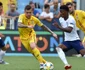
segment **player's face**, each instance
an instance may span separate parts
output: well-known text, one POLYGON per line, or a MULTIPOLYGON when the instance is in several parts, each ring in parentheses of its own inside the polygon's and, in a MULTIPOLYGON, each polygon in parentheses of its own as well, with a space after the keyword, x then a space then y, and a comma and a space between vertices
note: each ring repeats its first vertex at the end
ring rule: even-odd
POLYGON ((76 5, 77 4, 73 3, 74 8, 76 11, 76 5))
POLYGON ((70 5, 68 5, 69 10, 69 14, 70 12, 72 14, 74 10, 74 6, 70 5))
POLYGON ((66 13, 68 12, 64 10, 60 10, 60 16, 64 18, 66 17, 68 13, 66 13))
POLYGON ((31 18, 32 13, 32 9, 28 10, 25 10, 25 14, 28 19, 31 18))

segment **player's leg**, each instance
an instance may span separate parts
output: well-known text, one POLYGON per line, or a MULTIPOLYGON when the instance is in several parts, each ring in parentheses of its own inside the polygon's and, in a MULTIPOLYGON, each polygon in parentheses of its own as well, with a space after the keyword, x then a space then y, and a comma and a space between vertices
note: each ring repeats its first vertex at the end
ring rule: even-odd
POLYGON ((81 41, 79 40, 78 40, 74 42, 73 45, 74 49, 78 51, 84 58, 85 56, 85 49, 81 41))
POLYGON ((83 56, 85 53, 85 49, 81 41, 79 40, 74 41, 72 43, 72 47, 83 56))
POLYGON ((36 41, 36 37, 35 33, 31 35, 31 39, 29 41, 30 47, 32 50, 33 55, 35 56, 40 63, 45 63, 46 61, 41 55, 39 50, 37 48, 36 41))
MULTIPOLYGON (((84 49, 83 49, 80 51, 78 50, 79 51, 78 54, 77 54, 73 56, 82 57, 82 55, 80 53, 82 50, 83 53, 84 49)), ((85 36, 82 41, 82 43, 85 49, 85 36)), ((85 55, 84 56, 85 58, 85 55)))
POLYGON ((29 40, 21 40, 22 43, 28 52, 32 53, 35 58, 40 62, 40 67, 43 68, 43 63, 47 62, 46 61, 45 59, 44 61, 44 59, 41 55, 39 50, 36 48, 36 44, 34 43, 29 44, 29 41, 32 42, 29 40), (35 48, 33 48, 34 45, 35 48), (30 46, 31 46, 31 47, 30 48, 30 46))
POLYGON ((9 47, 8 43, 7 45, 6 45, 0 49, 4 50, 2 51, 6 51, 9 47))
POLYGON ((5 55, 6 50, 10 47, 6 45, 6 47, 2 39, 0 39, 0 64, 9 64, 3 60, 3 58, 5 55))
POLYGON ((31 44, 30 42, 30 46, 32 49, 32 53, 37 60, 39 61, 40 65, 40 69, 42 70, 43 68, 44 63, 46 63, 46 61, 42 56, 40 52, 36 47, 36 44, 32 42, 31 44))
POLYGON ((44 59, 41 55, 39 50, 36 48, 36 44, 34 43, 30 43, 30 47, 31 45, 33 55, 37 58, 40 63, 45 63, 47 61, 45 60, 44 59))
POLYGON ((85 49, 85 35, 82 41, 82 43, 85 49))
POLYGON ((63 44, 61 44, 57 47, 56 48, 58 54, 60 58, 63 62, 65 65, 65 69, 70 69, 71 67, 71 65, 69 65, 67 60, 65 56, 65 53, 63 51, 64 49, 68 49, 69 47, 69 46, 68 42, 63 42, 63 44))

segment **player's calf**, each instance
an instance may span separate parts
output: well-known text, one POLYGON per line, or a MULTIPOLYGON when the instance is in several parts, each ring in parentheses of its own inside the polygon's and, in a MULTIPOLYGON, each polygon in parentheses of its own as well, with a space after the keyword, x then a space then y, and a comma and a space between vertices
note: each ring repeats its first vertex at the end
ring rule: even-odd
POLYGON ((9 48, 9 47, 8 43, 5 47, 2 47, 2 50, 5 51, 9 48))

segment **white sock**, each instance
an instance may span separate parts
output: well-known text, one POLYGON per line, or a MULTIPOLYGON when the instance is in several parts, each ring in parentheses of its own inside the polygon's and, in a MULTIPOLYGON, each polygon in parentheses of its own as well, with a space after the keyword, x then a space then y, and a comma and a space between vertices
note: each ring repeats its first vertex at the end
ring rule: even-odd
POLYGON ((5 52, 7 51, 0 50, 0 61, 3 61, 3 57, 5 56, 5 52))
POLYGON ((66 66, 67 64, 68 66, 68 63, 66 59, 65 54, 61 48, 57 47, 56 49, 58 54, 60 58, 66 66))
POLYGON ((85 55, 83 56, 84 58, 85 56, 85 55))

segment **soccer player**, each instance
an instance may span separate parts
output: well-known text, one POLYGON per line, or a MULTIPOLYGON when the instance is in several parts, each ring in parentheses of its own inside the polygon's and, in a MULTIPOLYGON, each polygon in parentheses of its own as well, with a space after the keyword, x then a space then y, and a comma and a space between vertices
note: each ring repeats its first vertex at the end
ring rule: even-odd
POLYGON ((64 39, 65 39, 63 43, 61 43, 57 48, 56 46, 57 53, 58 51, 59 56, 64 63, 65 64, 65 68, 66 70, 71 68, 71 65, 69 65, 65 57, 65 55, 63 51, 61 50, 69 50, 73 48, 78 52, 81 53, 82 56, 85 55, 85 50, 81 42, 76 30, 76 23, 74 18, 70 15, 69 14, 69 10, 67 6, 66 5, 62 5, 60 8, 61 18, 59 19, 61 26, 56 22, 55 21, 53 25, 63 31, 64 31, 64 35, 65 35, 64 39))
POLYGON ((7 45, 5 47, 4 41, 3 43, 2 37, 4 37, 4 35, 0 33, 0 64, 10 64, 6 62, 3 60, 3 58, 5 55, 6 50, 10 47, 7 45))
POLYGON ((48 31, 56 38, 57 38, 57 35, 54 33, 47 27, 38 20, 40 19, 35 18, 37 17, 32 16, 32 9, 30 5, 27 5, 24 10, 24 14, 21 14, 19 17, 18 22, 18 26, 19 28, 18 29, 20 34, 20 38, 22 43, 27 50, 28 51, 33 54, 34 57, 39 61, 40 65, 40 69, 43 69, 43 64, 46 63, 46 60, 41 56, 40 51, 35 47, 37 46, 36 43, 36 34, 33 28, 34 28, 35 24, 36 25, 40 26, 48 31))
MULTIPOLYGON (((7 45, 5 47, 4 41, 3 43, 2 37, 4 37, 4 35, 0 33, 0 64, 9 64, 3 60, 3 58, 5 55, 6 50, 10 47, 7 45)), ((1 1, 0 3, 0 25, 1 27, 3 23, 2 19, 3 13, 3 5, 1 1)))
POLYGON ((78 2, 74 1, 72 3, 74 7, 75 11, 76 9, 77 3, 78 2))
POLYGON ((66 3, 75 1, 73 0, 61 0, 61 5, 66 5, 66 3))
MULTIPOLYGON (((68 6, 70 14, 75 18, 76 22, 76 26, 80 29, 85 33, 85 11, 79 10, 75 10, 73 3, 70 3, 70 2, 66 4, 68 6)), ((83 40, 82 42, 85 42, 85 36, 83 40)))

